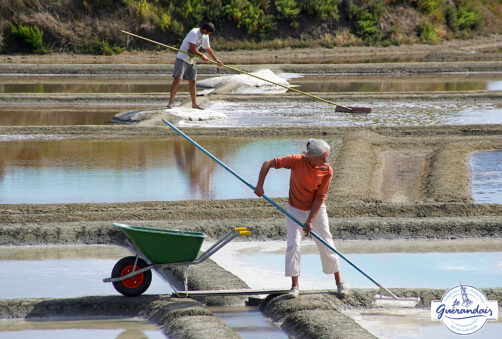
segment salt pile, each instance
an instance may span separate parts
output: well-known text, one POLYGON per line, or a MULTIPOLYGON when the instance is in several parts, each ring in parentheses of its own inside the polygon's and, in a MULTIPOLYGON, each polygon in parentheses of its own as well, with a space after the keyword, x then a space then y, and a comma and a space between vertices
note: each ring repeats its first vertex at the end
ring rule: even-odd
POLYGON ((207 109, 201 110, 188 107, 174 107, 170 109, 150 109, 130 111, 120 113, 114 116, 113 120, 114 122, 133 123, 139 125, 153 126, 154 125, 163 125, 162 119, 166 119, 176 123, 183 121, 203 121, 219 119, 225 119, 226 115, 223 113, 207 109))
MULTIPOLYGON (((197 81, 197 86, 201 88, 229 88, 236 89, 240 92, 246 91, 246 88, 259 88, 263 90, 269 90, 276 91, 280 89, 285 92, 286 90, 281 87, 245 74, 238 74, 234 75, 229 75, 210 78, 197 81)), ((290 87, 288 81, 278 76, 269 69, 265 69, 249 73, 284 86, 290 87)))

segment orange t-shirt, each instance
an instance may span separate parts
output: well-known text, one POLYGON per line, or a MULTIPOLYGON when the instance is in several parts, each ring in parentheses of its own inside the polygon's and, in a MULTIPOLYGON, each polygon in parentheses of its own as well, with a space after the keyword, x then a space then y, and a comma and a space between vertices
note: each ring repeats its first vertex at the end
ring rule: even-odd
POLYGON ((321 198, 324 202, 333 174, 333 169, 327 164, 320 166, 312 167, 304 154, 298 154, 296 155, 290 155, 274 159, 276 169, 283 168, 291 169, 289 197, 289 204, 297 209, 306 210, 310 210, 315 200, 321 198))

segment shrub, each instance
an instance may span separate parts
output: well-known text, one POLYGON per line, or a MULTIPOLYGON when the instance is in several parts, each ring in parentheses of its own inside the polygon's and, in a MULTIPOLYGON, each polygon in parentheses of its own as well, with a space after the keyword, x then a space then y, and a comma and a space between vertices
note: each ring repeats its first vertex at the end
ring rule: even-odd
POLYGON ((6 30, 4 32, 4 49, 8 52, 16 52, 39 53, 41 54, 49 52, 49 49, 43 45, 43 32, 37 25, 27 25, 19 24, 15 25, 10 22, 8 22, 6 30))
POLYGON ((179 38, 183 33, 183 25, 175 19, 174 19, 172 14, 173 12, 173 3, 170 3, 167 9, 165 10, 159 8, 155 10, 155 13, 153 17, 155 25, 160 28, 162 32, 169 33, 174 35, 179 38))
POLYGON ((355 22, 356 30, 356 35, 360 37, 368 44, 373 44, 381 40, 382 34, 381 30, 378 25, 380 18, 386 10, 383 0, 371 0, 367 6, 359 6, 351 2, 347 8, 349 18, 355 22))
POLYGON ((439 10, 442 5, 442 1, 440 0, 419 0, 419 5, 422 10, 428 14, 431 14, 438 10, 439 10))
POLYGON ((458 20, 460 30, 467 30, 469 31, 476 30, 481 27, 484 19, 482 14, 474 8, 470 9, 462 9, 462 7, 459 11, 459 15, 458 20))
POLYGON ((418 35, 420 39, 423 43, 431 44, 435 44, 439 42, 439 38, 435 31, 434 26, 431 24, 427 22, 423 22, 419 24, 418 29, 418 35))
POLYGON ((263 37, 266 33, 274 28, 275 24, 272 15, 265 15, 265 10, 268 5, 268 1, 262 1, 256 0, 252 1, 244 0, 233 0, 228 4, 223 7, 223 8, 228 20, 237 22, 237 28, 243 28, 248 35, 260 36, 263 37))
POLYGON ((138 17, 142 24, 148 21, 152 17, 152 13, 150 7, 150 5, 147 0, 139 0, 136 5, 136 12, 138 17))
POLYGON ((204 18, 204 14, 206 10, 205 0, 184 0, 179 2, 178 3, 174 12, 176 17, 181 19, 185 27, 188 29, 199 26, 204 18))
POLYGON ((448 4, 445 10, 445 19, 447 26, 453 31, 451 32, 456 32, 459 30, 460 26, 458 18, 458 12, 456 6, 453 4, 448 4))
POLYGON ((274 1, 277 14, 277 19, 288 22, 292 22, 296 20, 301 10, 296 0, 276 0, 274 1))
POLYGON ((206 13, 207 20, 213 23, 217 27, 222 25, 225 21, 225 13, 222 2, 221 0, 214 0, 208 5, 206 13))
POLYGON ((89 54, 104 55, 111 55, 121 53, 125 50, 125 47, 115 46, 110 45, 108 41, 99 39, 98 37, 94 36, 93 38, 89 38, 85 39, 86 43, 76 45, 75 48, 78 52, 89 54))
POLYGON ((322 20, 332 17, 330 18, 338 19, 339 15, 339 11, 338 7, 342 0, 304 0, 302 6, 303 9, 309 14, 315 16, 322 20))

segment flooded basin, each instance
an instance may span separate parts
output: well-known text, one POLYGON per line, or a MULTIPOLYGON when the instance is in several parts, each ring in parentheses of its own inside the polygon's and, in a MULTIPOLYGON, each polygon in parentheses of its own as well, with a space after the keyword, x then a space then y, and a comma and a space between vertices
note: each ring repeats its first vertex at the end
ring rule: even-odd
POLYGON ((267 338, 271 339, 288 338, 288 336, 276 325, 269 319, 265 318, 261 312, 254 307, 238 306, 233 306, 229 307, 209 307, 212 312, 219 318, 229 325, 239 336, 245 339, 258 338, 267 338))
POLYGON ((103 319, 99 318, 97 319, 61 319, 39 320, 0 320, 0 337, 7 339, 22 339, 27 338, 54 339, 65 339, 69 338, 76 339, 87 339, 91 337, 97 339, 136 339, 140 338, 145 339, 161 339, 165 338, 159 327, 143 319, 135 318, 121 318, 103 319))
POLYGON ((419 75, 401 75, 397 76, 387 75, 366 75, 362 76, 332 75, 320 75, 316 76, 308 75, 303 75, 295 76, 289 79, 290 83, 298 89, 308 92, 411 92, 461 91, 486 90, 502 90, 502 74, 498 73, 488 74, 479 74, 463 74, 419 75))
MULTIPOLYGON (((430 309, 405 310, 391 309, 385 310, 351 311, 343 312, 352 318, 371 333, 381 339, 410 338, 459 338, 459 335, 452 332, 443 326, 441 322, 431 320, 430 309)), ((470 338, 494 339, 499 338, 502 330, 502 321, 488 321, 482 329, 475 333, 468 336, 470 338)))
MULTIPOLYGON (((204 105, 206 109, 225 114, 227 118, 200 122, 194 121, 181 121, 178 126, 211 127, 238 127, 283 126, 289 127, 306 126, 423 126, 469 124, 502 124, 502 106, 498 103, 485 103, 469 104, 440 102, 436 103, 396 101, 388 102, 351 102, 339 101, 340 105, 371 107, 373 112, 366 114, 354 114, 335 112, 333 106, 320 102, 314 101, 308 102, 277 99, 260 102, 253 100, 232 101, 228 100, 209 99, 204 105)), ((30 107, 9 105, 0 107, 0 124, 4 126, 92 125, 103 125, 110 124, 115 114, 141 109, 164 108, 165 104, 140 104, 133 106, 125 103, 121 107, 89 104, 84 105, 76 104, 72 107, 44 105, 34 105, 30 107)), ((322 95, 326 99, 330 100, 329 95, 322 95)))
MULTIPOLYGON (((168 92, 172 79, 170 76, 134 75, 125 76, 101 75, 92 76, 80 75, 28 75, 24 76, 4 75, 0 77, 0 93, 139 93, 168 92)), ((185 82, 180 85, 180 91, 184 91, 188 92, 188 86, 185 82)))
MULTIPOLYGON (((110 283, 103 283, 102 279, 110 276, 113 267, 118 260, 125 256, 133 255, 128 250, 117 246, 42 246, 4 247, 0 248, 0 271, 9 273, 9 279, 4 279, 3 288, 0 299, 27 298, 66 298, 93 295, 114 295, 118 294, 110 283)), ((152 283, 145 294, 162 294, 173 293, 169 284, 156 274, 152 274, 152 283)))
MULTIPOLYGON (((386 246, 379 250, 374 245, 370 254, 364 248, 368 242, 335 242, 335 246, 350 260, 385 287, 406 288, 442 288, 447 289, 457 285, 459 281, 479 288, 500 287, 502 280, 502 239, 490 241, 484 240, 477 240, 456 241, 431 241, 437 246, 426 246, 428 252, 416 251, 416 241, 386 241, 390 243, 399 243, 399 251, 386 246), (465 251, 459 253, 459 248, 465 247, 465 251), (482 248, 483 252, 478 251, 482 248)), ((237 275, 253 288, 289 288, 290 279, 284 276, 284 260, 286 245, 285 241, 263 242, 231 243, 214 255, 213 259, 221 266, 237 275)), ((300 287, 305 290, 326 289, 335 289, 334 278, 322 273, 320 258, 315 245, 312 240, 306 240, 302 249, 300 287)), ((375 288, 374 284, 340 258, 342 277, 351 288, 375 288)))
MULTIPOLYGON (((433 75, 366 75, 362 76, 346 75, 331 75, 327 74, 315 75, 283 73, 277 72, 277 76, 288 81, 292 87, 308 92, 426 92, 449 91, 498 90, 502 90, 502 73, 451 74, 433 75)), ((81 75, 32 75, 28 76, 10 75, 0 75, 0 93, 156 93, 169 93, 172 80, 170 73, 163 75, 128 75, 124 76, 102 75, 89 76, 81 75)), ((188 92, 188 86, 186 82, 181 82, 179 92, 188 92)), ((209 75, 200 74, 198 80, 209 79, 209 75)), ((239 93, 246 93, 246 88, 240 88, 239 93)), ((253 86, 249 86, 248 92, 253 93, 253 86)))
POLYGON ((39 126, 78 125, 100 125, 113 124, 112 119, 116 114, 128 109, 133 110, 137 107, 128 107, 92 106, 86 105, 82 107, 48 106, 44 106, 32 105, 34 106, 17 107, 5 107, 0 109, 0 126, 25 126, 30 125, 39 126))
MULTIPOLYGON (((381 103, 375 102, 338 102, 339 104, 372 107, 372 113, 365 115, 334 112, 333 107, 315 100, 307 103, 279 97, 273 100, 232 100, 232 94, 259 94, 267 98, 267 94, 278 94, 277 85, 275 90, 265 86, 257 87, 250 80, 237 83, 230 90, 218 89, 220 94, 227 94, 229 99, 222 100, 209 95, 204 106, 208 109, 226 114, 228 118, 205 123, 188 122, 192 126, 296 126, 300 125, 355 126, 384 125, 391 126, 413 125, 422 126, 442 124, 502 123, 502 106, 498 102, 490 103, 462 104, 452 100, 440 103, 421 102, 393 101, 381 103)), ((0 76, 0 93, 11 94, 28 93, 73 94, 95 93, 102 94, 165 94, 165 103, 145 101, 133 107, 125 98, 122 106, 94 103, 82 104, 78 101, 64 104, 57 101, 40 105, 10 104, 0 107, 0 124, 5 126, 109 124, 113 115, 137 109, 162 108, 167 103, 171 80, 169 75, 153 76, 149 75, 111 76, 54 76, 0 76)), ((267 69, 276 78, 288 82, 291 86, 306 92, 315 93, 331 101, 331 93, 365 93, 442 92, 461 91, 467 93, 471 91, 498 91, 502 89, 502 74, 453 74, 431 75, 373 76, 369 75, 359 76, 308 75, 280 73, 276 75, 267 69)), ((187 94, 187 82, 182 82, 179 92, 187 94)), ((201 80, 210 79, 202 75, 201 80)))
MULTIPOLYGON (((357 106, 372 107, 372 112, 368 114, 354 114, 335 112, 333 106, 314 101, 308 103, 297 101, 266 101, 257 103, 256 101, 225 101, 217 100, 208 103, 207 108, 213 111, 225 112, 227 119, 214 120, 201 123, 185 121, 182 126, 236 127, 275 126, 285 126, 292 127, 300 125, 305 126, 424 126, 441 125, 502 123, 502 105, 495 103, 463 104, 459 103, 435 102, 437 103, 396 101, 388 102, 366 102, 358 101, 357 106)), ((355 102, 337 102, 342 105, 356 105, 355 102)), ((327 94, 324 98, 329 99, 327 94)))
POLYGON ((478 203, 502 203, 502 151, 491 151, 489 152, 477 152, 470 155, 469 160, 471 166, 472 184, 472 191, 473 199, 478 203))
MULTIPOLYGON (((0 143, 0 203, 49 203, 150 201, 249 198, 255 197, 252 191, 236 179, 224 169, 201 153, 187 141, 174 138, 145 138, 133 140, 120 138, 106 139, 93 139, 89 138, 45 140, 15 140, 5 137, 0 143)), ((201 145, 251 182, 256 182, 259 170, 263 161, 276 157, 305 151, 306 138, 233 138, 231 143, 225 137, 215 138, 202 137, 197 140, 201 145)), ((288 196, 289 170, 272 172, 265 189, 269 197, 288 196)))

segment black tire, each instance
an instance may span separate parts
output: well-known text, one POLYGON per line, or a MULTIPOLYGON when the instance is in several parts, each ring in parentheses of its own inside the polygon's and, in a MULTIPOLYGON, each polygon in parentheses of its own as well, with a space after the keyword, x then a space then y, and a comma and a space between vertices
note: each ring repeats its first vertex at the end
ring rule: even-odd
MULTIPOLYGON (((120 281, 113 282, 113 285, 116 290, 123 295, 129 297, 138 296, 145 292, 151 284, 152 274, 151 270, 148 270, 133 277, 120 281)), ((112 271, 112 278, 124 276, 132 272, 136 258, 135 256, 129 256, 123 258, 116 263, 112 271)), ((139 257, 136 266, 136 270, 138 270, 148 266, 146 262, 139 257)))

